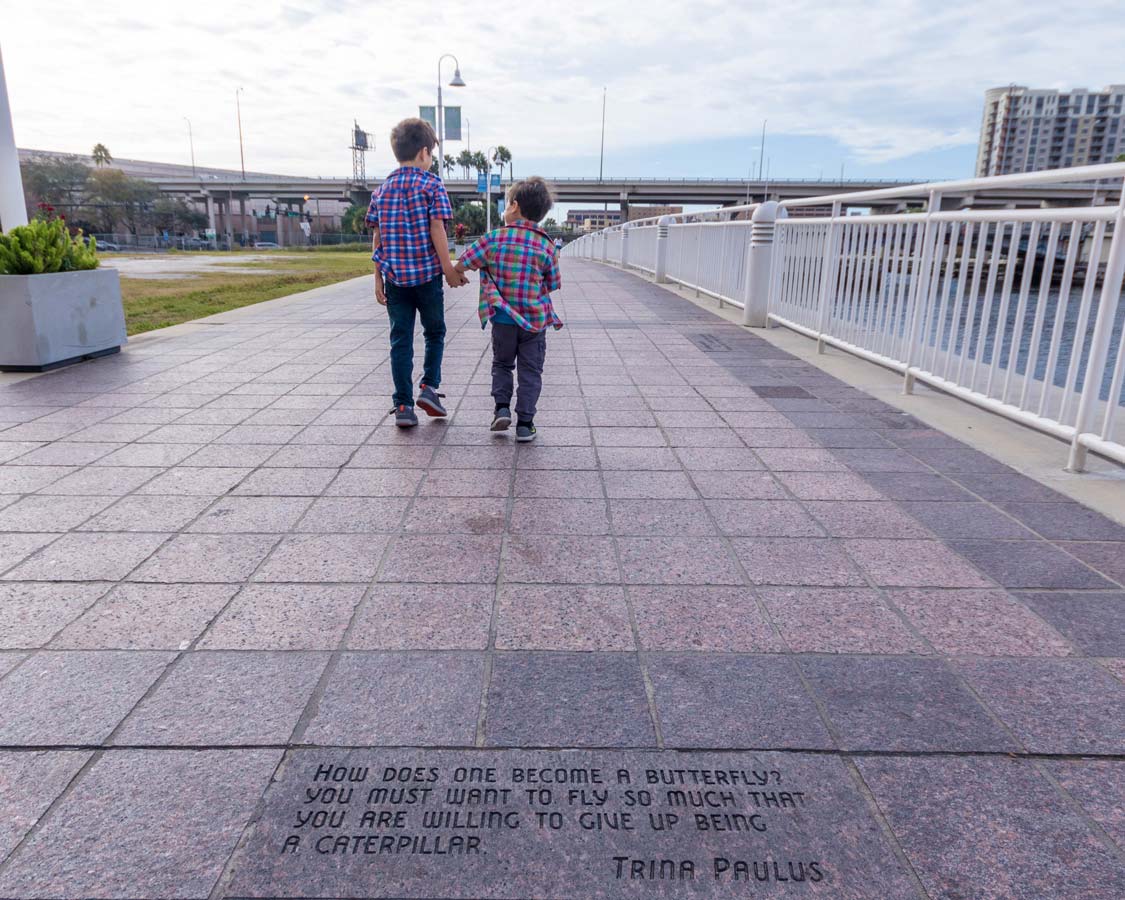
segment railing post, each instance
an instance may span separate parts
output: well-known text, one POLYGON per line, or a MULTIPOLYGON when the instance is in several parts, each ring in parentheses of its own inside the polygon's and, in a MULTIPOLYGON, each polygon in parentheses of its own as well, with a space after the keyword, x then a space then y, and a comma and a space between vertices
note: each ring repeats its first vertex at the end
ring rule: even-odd
POLYGON ((768 305, 771 274, 774 252, 775 223, 779 216, 779 206, 777 202, 769 201, 762 204, 754 211, 751 221, 751 238, 747 253, 747 270, 744 294, 743 325, 753 327, 766 327, 768 323, 768 305))
POLYGON ((903 390, 903 394, 912 394, 915 378, 911 370, 917 346, 921 339, 918 334, 919 323, 923 318, 922 309, 929 301, 930 270, 933 262, 936 228, 932 217, 940 208, 942 194, 937 191, 931 191, 928 200, 923 237, 922 256, 913 280, 911 292, 911 310, 906 348, 903 390))
POLYGON ((608 234, 604 229, 600 232, 601 242, 601 263, 608 263, 608 234))
MULTIPOLYGON (((1083 472, 1088 450, 1080 441, 1087 429, 1101 390, 1101 383, 1125 273, 1125 181, 1123 191, 1114 221, 1114 228, 1098 305, 1098 311, 1090 346, 1090 351, 1075 421, 1075 432, 1071 445, 1067 468, 1074 472, 1083 472)), ((1116 403, 1118 398, 1111 396, 1106 399, 1109 404, 1116 403)), ((1088 273, 1087 278, 1096 277, 1096 273, 1088 273)))
POLYGON ((673 216, 665 215, 658 218, 654 268, 655 283, 667 283, 667 261, 669 241, 669 226, 673 220, 673 216))
POLYGON ((817 328, 817 353, 823 355, 825 351, 824 335, 827 331, 830 312, 835 299, 843 232, 837 220, 841 212, 841 203, 837 201, 832 204, 831 219, 826 237, 826 243, 820 285, 820 295, 818 299, 817 328))
POLYGON ((629 224, 623 224, 621 230, 621 269, 628 269, 628 246, 629 224))

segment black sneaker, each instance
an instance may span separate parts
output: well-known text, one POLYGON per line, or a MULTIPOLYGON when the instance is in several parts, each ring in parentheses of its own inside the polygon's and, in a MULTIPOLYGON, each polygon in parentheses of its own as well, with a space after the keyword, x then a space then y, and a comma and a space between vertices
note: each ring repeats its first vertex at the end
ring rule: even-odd
POLYGON ((509 407, 504 406, 496 408, 490 430, 494 432, 505 431, 510 427, 512 419, 509 407))
POLYGON ((447 412, 440 399, 445 396, 438 393, 432 388, 422 383, 417 400, 417 405, 423 409, 426 413, 432 417, 443 417, 447 416, 447 412))
POLYGON ((516 438, 516 442, 530 442, 535 439, 537 432, 533 423, 517 423, 516 438))
POLYGON ((418 425, 418 419, 412 406, 400 405, 395 408, 395 425, 401 428, 406 428, 418 425))

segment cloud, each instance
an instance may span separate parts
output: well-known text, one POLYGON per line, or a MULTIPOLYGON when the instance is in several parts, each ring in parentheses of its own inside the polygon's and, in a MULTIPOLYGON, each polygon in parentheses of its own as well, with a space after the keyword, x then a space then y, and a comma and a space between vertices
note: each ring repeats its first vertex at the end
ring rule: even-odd
POLYGON ((857 160, 876 164, 976 142, 984 89, 1012 81, 1039 86, 1099 86, 1123 81, 1120 60, 1125 31, 1118 0, 1079 0, 1066 6, 1066 27, 1059 27, 1057 3, 1044 0, 996 0, 986 5, 966 0, 790 0, 780 3, 661 0, 576 0, 562 5, 472 9, 431 0, 406 7, 386 0, 294 0, 279 7, 204 0, 171 9, 142 0, 118 0, 112 20, 90 20, 77 0, 23 5, 5 13, 5 58, 18 140, 25 146, 84 151, 100 140, 121 156, 182 161, 187 152, 184 116, 192 118, 199 164, 234 166, 240 158, 232 92, 241 84, 247 167, 327 175, 349 172, 348 136, 353 117, 377 137, 368 170, 380 171, 392 165, 386 137, 395 121, 435 102, 438 55, 456 52, 469 87, 444 89, 446 102, 461 105, 477 147, 503 142, 522 158, 584 158, 599 147, 603 85, 607 87, 606 152, 739 139, 754 144, 764 118, 771 134, 838 141, 857 160), (23 37, 45 33, 65 67, 43 66, 40 47, 23 37))

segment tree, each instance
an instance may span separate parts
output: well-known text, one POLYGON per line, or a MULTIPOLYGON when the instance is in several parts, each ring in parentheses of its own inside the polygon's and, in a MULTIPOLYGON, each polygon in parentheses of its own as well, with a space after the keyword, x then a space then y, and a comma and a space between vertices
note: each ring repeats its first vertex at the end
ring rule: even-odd
POLYGON ((457 163, 452 157, 444 157, 445 174, 447 176, 452 173, 453 169, 456 167, 457 163))
POLYGON ((49 204, 71 210, 85 202, 91 169, 76 156, 44 157, 33 158, 21 163, 21 176, 30 202, 49 204))
POLYGON ((489 162, 487 157, 482 151, 478 151, 471 154, 471 165, 478 173, 484 173, 488 171, 489 167, 489 162))
POLYGON ((158 198, 151 206, 151 224, 160 232, 166 231, 171 235, 196 231, 207 227, 209 221, 206 214, 189 204, 182 198, 158 198))
POLYGON ((559 230, 559 226, 557 220, 552 217, 547 217, 542 224, 542 228, 547 231, 559 230))
POLYGON ((110 152, 106 146, 99 142, 92 149, 92 154, 93 161, 96 167, 100 168, 113 162, 113 158, 110 152))
POLYGON ((504 165, 509 165, 509 179, 513 178, 511 169, 512 159, 512 155, 510 151, 506 146, 501 145, 496 147, 493 157, 493 161, 499 168, 502 176, 504 165))
POLYGON ((486 228, 486 213, 482 206, 475 202, 460 201, 454 208, 454 224, 464 224, 466 230, 469 235, 478 235, 483 234, 486 228))
POLYGON ((126 175, 118 169, 99 169, 90 174, 91 204, 97 211, 97 218, 104 231, 112 233, 119 222, 132 234, 138 234, 140 229, 151 222, 151 213, 155 202, 160 196, 158 188, 153 183, 126 175))
POLYGON ((457 165, 461 167, 463 171, 465 179, 468 181, 470 169, 474 167, 474 154, 470 151, 466 149, 461 151, 456 160, 457 165))
POLYGON ((1125 153, 1121 153, 1116 157, 1114 161, 1117 162, 1125 162, 1125 153))
POLYGON ((365 218, 368 207, 352 203, 344 213, 341 220, 341 228, 342 232, 352 234, 363 234, 366 228, 365 218))

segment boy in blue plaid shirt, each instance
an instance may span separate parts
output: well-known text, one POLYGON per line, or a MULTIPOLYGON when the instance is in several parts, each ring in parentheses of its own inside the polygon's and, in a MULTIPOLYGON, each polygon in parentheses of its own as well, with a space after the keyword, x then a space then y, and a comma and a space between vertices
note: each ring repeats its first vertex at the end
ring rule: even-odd
POLYGON ((376 300, 387 308, 390 324, 390 357, 394 389, 395 425, 408 428, 418 424, 413 397, 413 338, 416 313, 421 320, 425 341, 423 375, 416 404, 432 416, 446 416, 439 393, 445 330, 442 272, 451 288, 469 283, 467 277, 453 268, 444 222, 452 218, 452 209, 444 185, 430 170, 437 141, 432 126, 418 118, 402 120, 391 132, 391 146, 399 165, 373 194, 365 220, 373 230, 373 253, 376 300))

